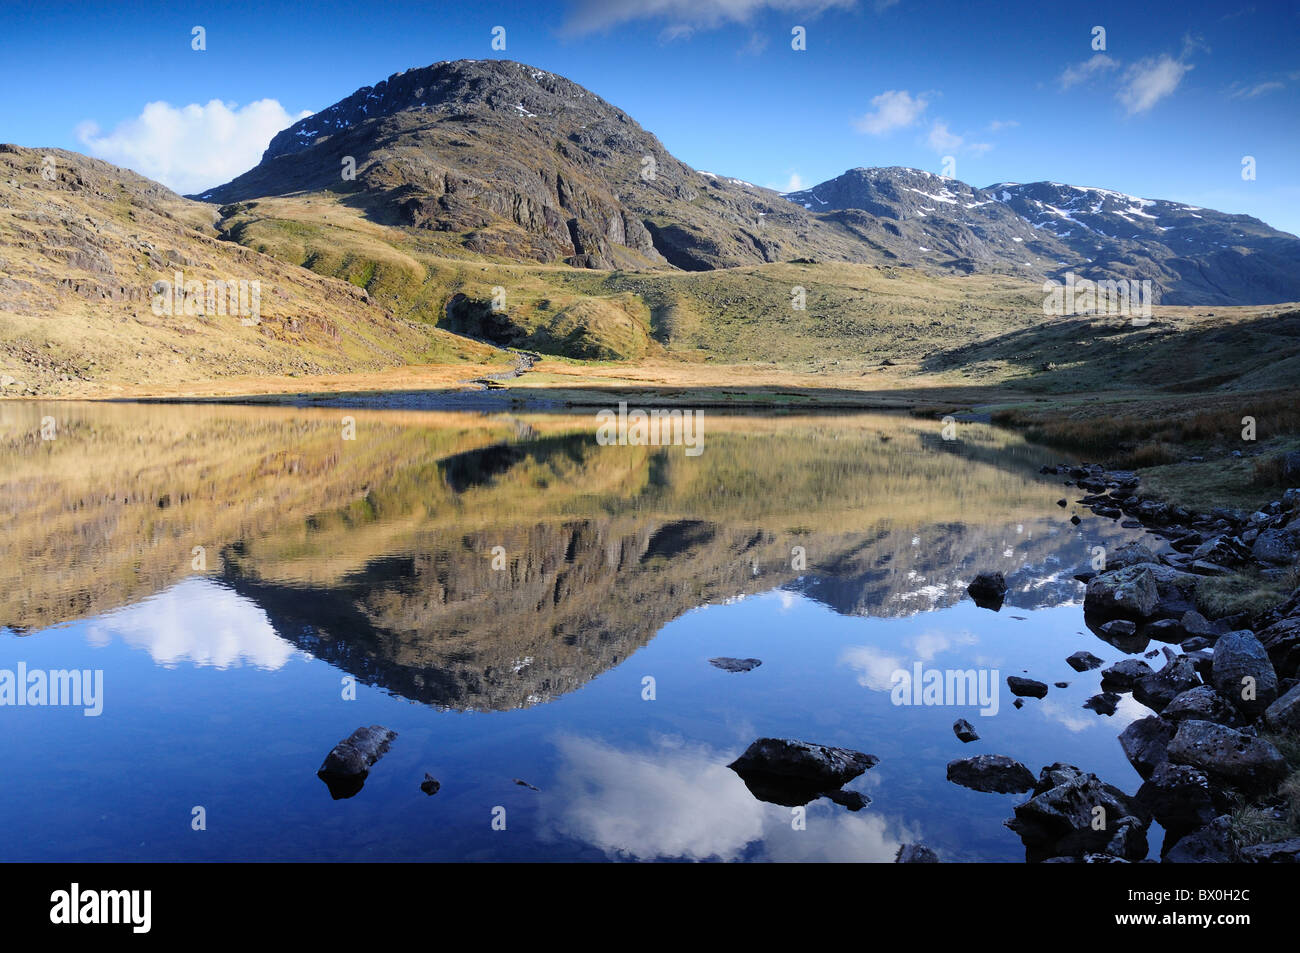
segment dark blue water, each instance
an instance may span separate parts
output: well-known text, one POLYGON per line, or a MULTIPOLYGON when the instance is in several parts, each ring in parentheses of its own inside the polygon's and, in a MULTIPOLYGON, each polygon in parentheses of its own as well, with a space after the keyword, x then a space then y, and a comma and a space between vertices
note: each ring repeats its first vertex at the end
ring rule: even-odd
POLYGON ((901 843, 925 842, 947 860, 1024 860, 1021 841, 1002 824, 1024 795, 979 794, 944 779, 948 760, 984 752, 1009 754, 1033 770, 1064 760, 1132 793, 1140 782, 1115 739, 1126 723, 1148 712, 1130 699, 1109 719, 1080 707, 1098 688, 1098 672, 1074 673, 1064 657, 1084 648, 1110 662, 1124 655, 1084 628, 1077 572, 1097 542, 1112 546, 1133 535, 1105 519, 1069 525, 1060 487, 1035 471, 1051 455, 984 427, 956 447, 936 443, 931 423, 880 417, 720 422, 695 461, 675 449, 597 447, 587 418, 363 417, 370 452, 331 443, 337 415, 312 412, 67 407, 66 443, 51 449, 20 439, 31 418, 10 410, 5 431, 22 455, 6 472, 5 505, 22 525, 8 542, 8 627, 0 631, 0 669, 103 671, 103 713, 91 718, 75 707, 0 707, 0 755, 9 775, 0 800, 0 857, 6 860, 892 860, 901 843), (759 736, 789 737, 874 753, 881 762, 847 786, 872 798, 858 813, 817 798, 799 826, 790 807, 759 801, 726 765, 759 736), (919 662, 928 669, 975 669, 995 679, 997 714, 971 707, 894 705, 890 674, 919 662), (372 723, 399 735, 354 797, 335 800, 315 772, 335 742, 372 723), (981 568, 1005 571, 1013 591, 999 613, 975 607, 963 588, 981 568), (1015 710, 1004 677, 1021 673, 1070 684, 1015 710), (735 674, 708 664, 713 656, 759 657, 761 667, 735 674), (954 718, 970 719, 983 739, 963 746, 951 731, 954 718), (202 537, 210 562, 203 572, 188 566, 192 541, 202 537), (508 570, 490 569, 494 540, 507 551, 508 570), (433 797, 419 790, 426 771, 442 783, 433 797), (805 547, 807 566, 789 566, 792 545, 805 547))

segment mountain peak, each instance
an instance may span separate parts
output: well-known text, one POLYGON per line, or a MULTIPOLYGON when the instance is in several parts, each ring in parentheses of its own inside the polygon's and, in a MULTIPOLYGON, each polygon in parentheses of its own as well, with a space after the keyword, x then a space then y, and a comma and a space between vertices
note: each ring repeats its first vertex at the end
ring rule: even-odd
POLYGON ((552 117, 559 112, 583 109, 612 114, 618 121, 631 122, 630 118, 581 86, 559 75, 515 61, 502 59, 482 60, 462 59, 407 69, 393 74, 373 86, 364 86, 340 101, 297 122, 274 137, 263 156, 263 161, 302 151, 323 139, 351 129, 368 119, 380 118, 404 111, 426 112, 432 115, 471 110, 485 110, 517 114, 521 118, 552 117))

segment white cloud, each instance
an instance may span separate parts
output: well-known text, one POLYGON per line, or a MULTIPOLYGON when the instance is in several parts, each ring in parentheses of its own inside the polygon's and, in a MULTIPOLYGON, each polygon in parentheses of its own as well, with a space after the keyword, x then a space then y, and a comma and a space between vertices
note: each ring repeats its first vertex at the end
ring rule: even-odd
POLYGON ((791 171, 788 180, 784 185, 780 184, 771 184, 767 186, 781 193, 788 193, 802 190, 805 184, 802 178, 797 172, 791 171))
POLYGON ((928 100, 921 93, 914 97, 907 90, 889 90, 874 97, 871 101, 874 110, 855 120, 854 125, 860 131, 875 135, 880 135, 915 124, 928 106, 928 100))
POLYGON ((1285 88, 1285 84, 1280 81, 1271 80, 1261 82, 1251 85, 1238 82, 1233 84, 1229 90, 1229 97, 1235 99, 1250 99, 1271 92, 1285 88))
POLYGON ((872 810, 853 814, 820 798, 809 804, 807 829, 793 830, 789 808, 757 800, 737 774, 725 766, 739 751, 720 751, 663 737, 646 750, 622 750, 595 738, 563 736, 554 739, 559 756, 558 781, 543 807, 543 835, 579 839, 614 856, 650 860, 664 858, 736 860, 744 858, 784 862, 892 862, 902 843, 922 840, 920 831, 872 810))
POLYGON ((247 663, 265 670, 280 670, 297 651, 293 645, 277 634, 265 612, 256 603, 203 577, 191 577, 138 603, 101 616, 89 625, 86 638, 93 645, 106 645, 115 637, 136 649, 146 649, 158 664, 170 667, 185 662, 201 667, 231 668, 247 663))
POLYGON ((929 146, 938 152, 953 152, 965 142, 962 136, 951 133, 946 122, 936 121, 931 127, 928 137, 929 146))
POLYGON ((983 155, 993 147, 990 143, 980 142, 967 142, 964 136, 951 132, 946 121, 938 120, 933 123, 926 138, 930 147, 940 154, 954 154, 961 152, 971 155, 983 155))
POLYGON ((1020 123, 1014 120, 993 120, 988 125, 988 131, 992 132, 996 132, 1012 128, 1018 127, 1020 123))
POLYGON ((1117 95, 1130 115, 1148 111, 1158 102, 1175 91, 1186 73, 1194 67, 1165 53, 1158 57, 1145 59, 1131 66, 1125 73, 1124 84, 1117 95))
POLYGON ((1102 73, 1106 72, 1119 66, 1119 62, 1103 53, 1096 53, 1088 60, 1076 65, 1067 67, 1058 79, 1062 89, 1067 89, 1073 86, 1087 81, 1102 73))
POLYGON ((93 121, 80 124, 76 134, 90 154, 128 168, 157 181, 182 194, 193 194, 223 183, 256 166, 274 134, 312 113, 308 110, 292 116, 274 99, 259 100, 240 107, 214 99, 205 105, 193 104, 178 108, 161 101, 148 103, 138 117, 122 122, 105 135, 93 121))
POLYGON ((664 37, 670 39, 688 35, 697 29, 712 29, 727 23, 746 23, 755 15, 768 10, 795 15, 813 16, 831 9, 850 9, 856 6, 856 0, 577 0, 566 23, 566 32, 579 35, 606 30, 624 23, 640 20, 666 20, 664 37))

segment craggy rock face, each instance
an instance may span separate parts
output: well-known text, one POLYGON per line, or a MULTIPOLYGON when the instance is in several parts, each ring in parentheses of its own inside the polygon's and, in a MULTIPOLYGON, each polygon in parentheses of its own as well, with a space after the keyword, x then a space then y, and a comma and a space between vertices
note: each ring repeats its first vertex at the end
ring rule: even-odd
POLYGON ((352 191, 374 219, 386 223, 459 234, 465 247, 480 253, 606 269, 672 264, 689 271, 790 259, 804 253, 835 260, 877 261, 876 252, 837 223, 821 220, 769 189, 696 171, 681 163, 628 115, 565 77, 506 60, 462 60, 409 70, 362 89, 276 135, 256 169, 199 197, 222 204, 305 190, 352 191), (355 160, 355 179, 343 181, 339 171, 346 156, 355 160))

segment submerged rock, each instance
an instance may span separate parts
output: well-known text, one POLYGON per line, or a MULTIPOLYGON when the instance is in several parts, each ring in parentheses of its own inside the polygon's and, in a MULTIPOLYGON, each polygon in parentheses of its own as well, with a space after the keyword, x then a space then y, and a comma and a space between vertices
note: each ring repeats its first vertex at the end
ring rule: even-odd
POLYGON ((1034 777, 1024 765, 1006 756, 985 754, 968 758, 954 760, 948 763, 946 774, 949 781, 974 790, 989 793, 1018 793, 1032 789, 1034 785, 1034 777))
POLYGON ((1114 714, 1121 699, 1120 695, 1110 692, 1105 692, 1093 696, 1083 703, 1083 708, 1095 711, 1099 714, 1109 716, 1114 714))
POLYGON ((762 664, 761 660, 754 658, 744 658, 718 657, 709 659, 711 665, 729 672, 748 672, 762 664))
POLYGON ((863 809, 871 803, 871 798, 857 791, 848 791, 836 789, 822 794, 833 802, 842 806, 853 812, 863 809))
POLYGON ((360 791, 369 772, 370 767, 386 754, 393 739, 397 737, 397 733, 378 725, 358 728, 347 738, 340 742, 329 752, 317 774, 327 784, 334 799, 349 798, 360 791))

